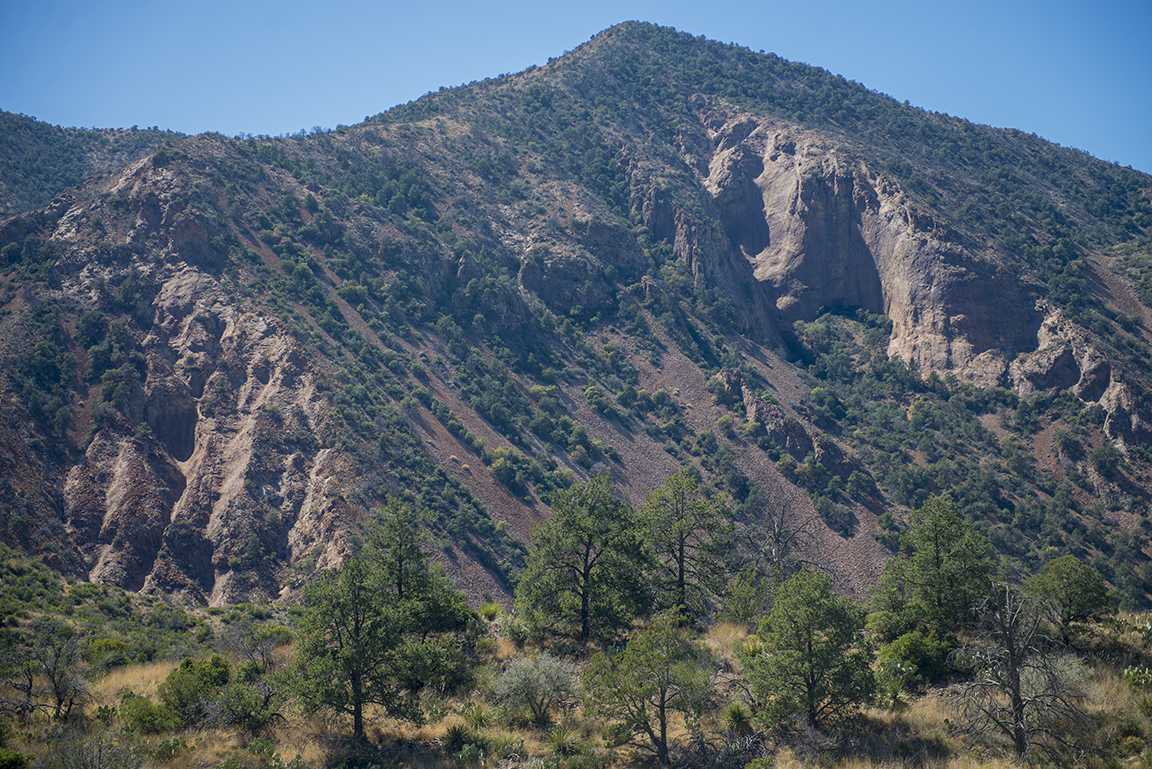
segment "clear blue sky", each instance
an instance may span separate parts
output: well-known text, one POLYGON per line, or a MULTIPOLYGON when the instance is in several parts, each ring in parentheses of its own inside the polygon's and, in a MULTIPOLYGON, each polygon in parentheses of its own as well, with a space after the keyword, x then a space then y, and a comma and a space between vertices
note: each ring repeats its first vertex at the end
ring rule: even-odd
POLYGON ((567 4, 545 2, 404 2, 353 0, 240 0, 199 2, 0 0, 0 109, 27 114, 54 124, 89 127, 157 126, 187 132, 275 134, 355 122, 436 89, 521 70, 571 50, 600 30, 627 19, 647 21, 815 65, 917 106, 1000 127, 1014 127, 1152 174, 1152 2, 1145 0, 1081 2, 849 0, 729 0, 723 3, 584 0, 567 4))

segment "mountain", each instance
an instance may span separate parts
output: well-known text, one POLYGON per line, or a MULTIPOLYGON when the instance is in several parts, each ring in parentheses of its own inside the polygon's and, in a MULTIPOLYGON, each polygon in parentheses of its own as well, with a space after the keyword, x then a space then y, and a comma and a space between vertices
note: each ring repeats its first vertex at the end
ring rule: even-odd
POLYGON ((150 134, 98 172, 87 133, 62 155, 75 174, 7 174, 59 129, 31 123, 23 144, 4 144, 4 205, 19 213, 0 223, 0 528, 6 541, 75 576, 214 604, 290 595, 308 575, 354 549, 360 525, 387 494, 407 495, 433 510, 441 560, 472 594, 507 595, 553 492, 602 471, 636 504, 681 466, 694 466, 714 491, 731 494, 734 517, 755 545, 803 530, 803 556, 827 567, 844 589, 863 595, 898 539, 906 513, 933 493, 950 493, 1021 574, 1066 551, 1092 561, 1133 607, 1148 601, 1152 329, 1152 177, 1025 135, 918 110, 821 70, 650 25, 627 22, 544 66, 428 95, 352 126, 284 139, 150 134))
POLYGON ((92 174, 121 166, 126 162, 139 159, 154 151, 166 140, 182 137, 178 133, 151 128, 89 130, 51 126, 28 116, 0 111, 0 217, 6 217, 45 205, 62 190, 79 183, 92 174))

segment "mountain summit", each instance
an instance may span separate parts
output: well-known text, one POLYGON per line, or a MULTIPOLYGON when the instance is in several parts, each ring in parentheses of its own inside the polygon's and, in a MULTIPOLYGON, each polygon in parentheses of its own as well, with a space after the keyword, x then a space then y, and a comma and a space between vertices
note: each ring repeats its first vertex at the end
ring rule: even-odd
POLYGON ((507 594, 522 565, 527 539, 555 491, 601 471, 635 504, 681 467, 693 469, 714 493, 728 493, 751 551, 791 536, 847 590, 862 592, 898 539, 906 511, 946 492, 1015 564, 1032 572, 1046 553, 1068 551, 1093 560, 1134 606, 1147 599, 1151 348, 1152 178, 1022 134, 921 111, 821 70, 650 25, 627 22, 544 66, 439 92, 336 131, 276 139, 149 133, 115 149, 19 118, 22 140, 5 148, 2 205, 19 214, 0 223, 0 529, 5 540, 78 577, 214 603, 290 595, 315 569, 336 563, 353 547, 365 517, 390 494, 412 498, 433 511, 441 559, 471 593, 507 594), (39 147, 68 166, 50 173, 20 163, 39 147))

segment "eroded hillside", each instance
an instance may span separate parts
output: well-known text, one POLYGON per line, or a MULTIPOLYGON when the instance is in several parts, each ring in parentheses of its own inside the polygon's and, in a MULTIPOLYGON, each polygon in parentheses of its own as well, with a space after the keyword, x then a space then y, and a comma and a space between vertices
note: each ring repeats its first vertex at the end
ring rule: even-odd
POLYGON ((355 548, 358 526, 387 493, 411 496, 435 512, 440 558, 473 594, 508 595, 533 525, 547 515, 552 492, 603 471, 636 504, 681 466, 694 466, 715 493, 729 493, 749 554, 800 528, 803 556, 830 569, 843 587, 862 594, 898 537, 905 510, 947 491, 1021 568, 1052 547, 1092 558, 1133 603, 1146 599, 1150 327, 1139 293, 1145 271, 1152 179, 1023 136, 922 113, 813 69, 644 25, 622 25, 542 68, 434 94, 363 123, 302 138, 234 140, 212 134, 171 141, 147 158, 92 177, 39 209, 0 224, 3 373, 0 514, 7 540, 83 578, 214 603, 287 595, 309 574, 355 548))

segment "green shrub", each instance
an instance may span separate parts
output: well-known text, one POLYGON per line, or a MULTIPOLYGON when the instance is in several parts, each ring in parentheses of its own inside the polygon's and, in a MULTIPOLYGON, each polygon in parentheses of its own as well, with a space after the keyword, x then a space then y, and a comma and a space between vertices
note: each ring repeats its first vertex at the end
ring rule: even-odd
POLYGON ((549 732, 544 743, 549 752, 555 756, 575 756, 585 751, 582 737, 577 730, 564 727, 559 727, 549 732))
POLYGON ((186 741, 178 738, 173 738, 162 741, 153 752, 153 757, 158 760, 165 761, 174 758, 188 748, 186 741))
POLYGON ((948 670, 947 656, 956 646, 954 639, 943 637, 933 631, 918 629, 901 636, 880 648, 878 658, 882 666, 897 662, 911 664, 915 670, 915 675, 906 676, 906 680, 918 678, 928 681, 936 680, 944 676, 948 670))
POLYGON ((27 769, 27 768, 32 757, 14 750, 5 748, 0 748, 0 769, 27 769))
POLYGON ((532 723, 538 726, 545 726, 551 722, 551 710, 564 704, 576 694, 576 668, 574 664, 546 654, 531 658, 521 657, 516 659, 505 672, 492 682, 492 696, 498 702, 516 710, 528 711, 532 723))
POLYGON ((1152 670, 1146 666, 1142 665, 1131 666, 1124 670, 1122 677, 1125 683, 1136 689, 1146 690, 1152 688, 1152 670))
POLYGON ((191 726, 201 719, 205 714, 208 704, 220 688, 229 682, 231 673, 228 663, 218 655, 214 655, 210 660, 197 660, 190 658, 185 658, 177 669, 171 672, 158 688, 158 694, 161 701, 170 711, 178 717, 184 726, 191 726))
POLYGON ((165 705, 153 703, 149 697, 126 692, 121 699, 120 715, 124 722, 134 731, 141 734, 155 734, 170 731, 180 727, 182 723, 180 717, 165 705))

